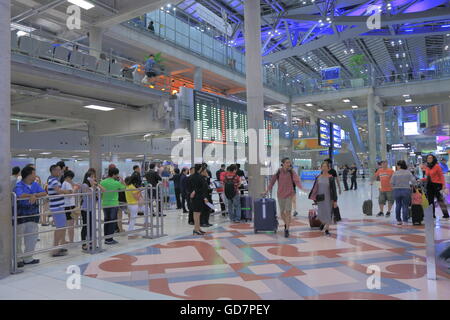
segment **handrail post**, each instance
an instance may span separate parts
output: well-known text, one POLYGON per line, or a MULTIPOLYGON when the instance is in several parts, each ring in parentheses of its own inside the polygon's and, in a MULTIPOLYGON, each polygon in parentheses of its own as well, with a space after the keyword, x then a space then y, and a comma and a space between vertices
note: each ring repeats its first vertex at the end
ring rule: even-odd
POLYGON ((153 217, 154 213, 153 200, 154 199, 153 194, 153 186, 150 184, 147 185, 147 192, 151 193, 150 194, 150 200, 149 204, 150 208, 150 218, 151 230, 150 230, 152 240, 154 237, 154 222, 153 217))
POLYGON ((13 215, 13 227, 12 256, 12 264, 11 274, 18 274, 23 272, 23 270, 18 270, 17 263, 17 196, 13 191, 12 194, 13 215))
POLYGON ((151 227, 149 224, 149 219, 148 200, 148 189, 147 186, 144 190, 144 208, 145 226, 145 238, 150 238, 149 233, 149 227, 151 227))
POLYGON ((97 192, 97 196, 98 198, 96 202, 97 206, 97 216, 96 216, 98 224, 97 227, 97 238, 98 248, 99 252, 103 251, 102 226, 101 212, 102 210, 102 197, 101 190, 98 190, 97 192))
POLYGON ((161 186, 161 182, 159 182, 156 187, 156 209, 157 213, 156 214, 157 232, 157 236, 158 238, 161 237, 160 228, 160 220, 162 208, 163 203, 159 202, 161 201, 160 196, 161 186))

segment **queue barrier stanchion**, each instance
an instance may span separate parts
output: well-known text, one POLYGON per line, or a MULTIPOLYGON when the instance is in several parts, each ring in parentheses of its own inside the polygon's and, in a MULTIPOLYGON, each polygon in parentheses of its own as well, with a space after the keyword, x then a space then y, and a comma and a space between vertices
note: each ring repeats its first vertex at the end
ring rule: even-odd
POLYGON ((149 183, 147 191, 145 192, 149 192, 150 198, 149 209, 150 207, 150 216, 151 226, 150 224, 151 230, 150 229, 151 234, 151 237, 153 240, 154 236, 154 211, 154 206, 153 199, 154 201, 153 190, 153 186, 150 184, 149 183))
POLYGON ((435 222, 433 216, 433 206, 429 205, 424 211, 425 232, 426 252, 427 280, 437 280, 436 271, 436 258, 435 235, 435 222))

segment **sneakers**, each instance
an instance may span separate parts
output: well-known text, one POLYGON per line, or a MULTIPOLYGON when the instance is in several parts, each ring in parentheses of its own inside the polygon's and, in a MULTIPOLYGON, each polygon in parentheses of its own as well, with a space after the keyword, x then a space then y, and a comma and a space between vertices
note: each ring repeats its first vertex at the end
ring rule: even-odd
POLYGON ((109 241, 105 241, 105 244, 110 245, 118 244, 119 243, 115 240, 111 240, 109 241))
POLYGON ((377 215, 377 217, 381 217, 384 216, 384 213, 380 211, 377 215))
POLYGON ((392 214, 388 211, 385 216, 386 217, 390 217, 390 214, 392 214))
POLYGON ((33 259, 33 260, 29 262, 25 262, 24 260, 23 264, 26 265, 30 265, 37 264, 41 261, 38 259, 33 259))
POLYGON ((289 230, 287 229, 285 229, 284 234, 285 234, 285 238, 288 238, 289 236, 289 230))
POLYGON ((24 267, 24 263, 25 262, 21 261, 17 263, 17 268, 23 268, 24 267))
POLYGON ((320 227, 320 231, 323 231, 324 227, 324 224, 321 224, 320 227))
POLYGON ((400 220, 399 222, 398 220, 397 225, 402 225, 403 224, 400 220))
POLYGON ((295 218, 298 214, 298 212, 296 210, 293 215, 295 218))

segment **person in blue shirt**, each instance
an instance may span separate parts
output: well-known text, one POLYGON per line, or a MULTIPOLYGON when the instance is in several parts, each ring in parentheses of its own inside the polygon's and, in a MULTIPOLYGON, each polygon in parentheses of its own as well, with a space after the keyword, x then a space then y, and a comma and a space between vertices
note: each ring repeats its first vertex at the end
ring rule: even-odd
POLYGON ((442 158, 440 162, 440 165, 442 169, 443 174, 446 175, 449 171, 448 165, 447 164, 447 160, 444 158, 442 158))
POLYGON ((142 81, 142 83, 146 83, 148 80, 149 79, 155 77, 156 75, 154 68, 154 67, 156 63, 154 59, 154 55, 151 54, 145 63, 145 74, 146 74, 142 81))
MULTIPOLYGON (((16 184, 14 191, 17 197, 17 242, 16 249, 18 254, 26 253, 34 251, 37 242, 38 236, 39 211, 38 198, 46 196, 47 194, 41 186, 36 182, 36 173, 34 167, 26 167, 21 171, 22 180, 16 184), (22 242, 25 242, 25 251, 22 250, 22 242), (19 199, 28 198, 24 200, 19 199), (20 235, 28 234, 24 236, 20 235)), ((19 268, 29 264, 36 264, 40 262, 39 259, 34 259, 32 255, 28 255, 18 259, 18 266, 19 268)))

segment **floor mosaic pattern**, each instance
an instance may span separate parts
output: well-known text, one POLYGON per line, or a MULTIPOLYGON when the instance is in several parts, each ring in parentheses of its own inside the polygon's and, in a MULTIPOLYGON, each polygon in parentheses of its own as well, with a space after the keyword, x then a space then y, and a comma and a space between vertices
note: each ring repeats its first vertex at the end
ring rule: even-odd
MULTIPOLYGON (((381 219, 345 219, 331 229, 331 237, 326 237, 318 230, 311 230, 306 218, 297 218, 291 228, 291 238, 285 239, 282 234, 264 233, 254 234, 251 224, 232 224, 214 229, 204 237, 186 236, 101 260, 81 265, 83 275, 180 299, 410 299, 450 299, 450 274, 441 269, 438 273, 439 279, 435 281, 427 281, 426 276, 424 227, 408 225, 398 226, 381 219), (368 289, 367 280, 370 275, 366 270, 373 264, 381 269, 381 289, 368 289)), ((436 231, 436 243, 450 238, 450 223, 444 221, 436 231)))

